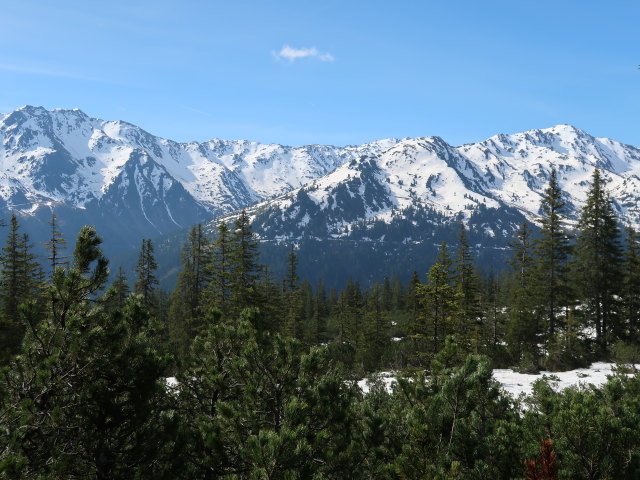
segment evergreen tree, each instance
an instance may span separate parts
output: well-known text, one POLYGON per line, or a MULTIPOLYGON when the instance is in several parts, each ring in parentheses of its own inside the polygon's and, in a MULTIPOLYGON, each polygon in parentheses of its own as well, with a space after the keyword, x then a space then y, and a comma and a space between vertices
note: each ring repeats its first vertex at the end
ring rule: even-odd
POLYGON ((48 259, 50 262, 52 274, 58 266, 62 267, 68 265, 68 256, 64 255, 64 250, 66 250, 66 240, 62 232, 58 228, 57 214, 52 213, 49 225, 51 227, 49 240, 45 245, 49 253, 48 259))
POLYGON ((540 353, 538 347, 540 329, 536 312, 535 298, 532 294, 533 284, 533 261, 531 253, 531 232, 527 223, 523 222, 512 245, 513 255, 509 263, 513 270, 508 303, 508 310, 507 341, 513 360, 518 363, 523 370, 538 370, 540 353))
POLYGON ((267 265, 260 265, 260 275, 257 284, 257 292, 256 301, 260 309, 262 322, 260 326, 260 331, 268 331, 272 333, 280 332, 286 329, 287 312, 281 285, 279 285, 271 271, 267 265))
POLYGON ((570 238, 562 224, 565 213, 565 204, 562 198, 562 192, 558 184, 556 171, 553 167, 548 186, 545 190, 540 207, 541 215, 540 237, 535 241, 534 249, 536 256, 536 284, 541 311, 546 325, 546 329, 550 336, 554 335, 559 324, 558 314, 561 309, 568 310, 568 303, 570 295, 567 274, 567 264, 570 252, 570 238))
POLYGON ((468 351, 472 351, 472 343, 479 342, 481 319, 482 321, 482 313, 480 303, 480 280, 475 272, 475 268, 470 247, 468 243, 466 229, 465 225, 461 221, 458 239, 458 249, 455 261, 455 267, 454 284, 460 293, 460 322, 456 327, 458 340, 463 347, 468 351))
POLYGON ((386 348, 389 342, 388 325, 388 311, 384 309, 384 288, 375 283, 372 288, 365 296, 365 331, 366 349, 363 353, 363 357, 364 367, 366 371, 373 371, 383 364, 386 348))
POLYGON ((230 235, 231 245, 230 257, 232 266, 231 275, 231 296, 234 309, 236 315, 245 308, 255 306, 257 303, 256 286, 259 268, 258 261, 258 245, 254 234, 251 230, 249 217, 244 209, 234 223, 234 228, 230 235))
POLYGON ((504 318, 502 306, 504 305, 503 290, 503 286, 492 269, 487 279, 485 289, 487 293, 488 327, 488 333, 486 337, 489 350, 495 353, 501 344, 505 333, 504 324, 504 318))
POLYGON ((640 245, 636 231, 630 225, 626 229, 623 269, 623 274, 621 290, 622 316, 622 320, 625 336, 633 342, 639 342, 640 324, 640 245))
POLYGON ((136 267, 137 279, 134 286, 134 292, 142 297, 144 305, 151 306, 153 302, 153 294, 156 288, 159 283, 155 275, 158 266, 154 256, 154 249, 151 239, 143 239, 136 267))
POLYGON ((176 286, 171 297, 171 302, 168 325, 170 342, 175 345, 180 353, 185 354, 189 342, 197 333, 200 328, 199 315, 203 301, 204 291, 210 282, 208 274, 208 266, 210 262, 210 243, 203 230, 200 223, 191 229, 186 243, 183 247, 181 257, 182 269, 178 276, 176 286))
POLYGON ((284 299, 286 306, 286 314, 285 333, 289 336, 301 340, 303 339, 303 327, 301 290, 298 283, 299 279, 297 273, 297 265, 298 261, 293 244, 287 258, 287 273, 284 284, 284 299))
POLYGON ((103 299, 105 303, 107 311, 114 312, 123 310, 126 304, 126 301, 130 293, 130 289, 127 276, 121 265, 118 269, 116 276, 113 282, 106 293, 103 299))
POLYGON ((313 301, 312 326, 311 330, 310 343, 316 345, 326 341, 327 332, 326 329, 326 321, 329 315, 328 301, 325 287, 323 282, 319 281, 313 301))
POLYGON ((575 258, 573 264, 575 282, 584 307, 581 311, 584 315, 584 320, 587 325, 595 328, 597 342, 601 350, 605 350, 612 334, 618 330, 616 296, 619 291, 621 251, 619 243, 619 230, 611 199, 606 191, 600 169, 595 169, 590 188, 587 194, 586 202, 581 211, 578 227, 575 258))
POLYGON ((213 244, 212 256, 209 268, 210 283, 208 295, 209 299, 209 306, 218 309, 225 319, 229 315, 232 297, 233 271, 231 235, 227 223, 223 221, 218 225, 217 232, 217 237, 213 244))
POLYGON ((102 479, 125 478, 166 478, 170 471, 171 455, 164 456, 162 452, 172 447, 171 436, 175 433, 163 429, 171 427, 170 415, 164 415, 165 385, 163 375, 167 361, 156 354, 147 334, 148 317, 139 305, 131 303, 121 312, 108 314, 94 298, 104 286, 108 275, 107 260, 103 257, 99 246, 101 242, 91 227, 83 227, 77 239, 73 263, 69 270, 55 269, 50 292, 53 308, 43 319, 30 302, 23 307, 25 321, 28 327, 23 350, 0 377, 7 397, 2 428, 8 439, 0 460, 0 477, 20 479, 45 478, 89 478, 102 479))
POLYGON ((418 290, 420 283, 418 272, 413 271, 408 285, 405 300, 404 302, 408 317, 407 321, 410 329, 417 325, 420 310, 418 290))
POLYGON ((27 235, 20 233, 16 216, 12 215, 10 222, 10 228, 5 246, 0 255, 0 300, 2 308, 0 319, 0 362, 5 361, 11 354, 15 353, 22 340, 24 329, 19 313, 19 307, 24 301, 40 298, 43 284, 42 270, 31 252, 31 247, 27 235))
POLYGON ((431 352, 438 353, 447 335, 454 333, 454 326, 458 320, 461 313, 461 306, 462 294, 453 284, 451 269, 452 262, 449 256, 446 244, 442 243, 440 247, 436 261, 428 273, 428 283, 417 286, 417 293, 422 309, 422 317, 418 324, 418 328, 414 331, 413 336, 422 346, 418 351, 418 355, 423 357, 426 355, 425 342, 430 335, 431 339, 431 352))

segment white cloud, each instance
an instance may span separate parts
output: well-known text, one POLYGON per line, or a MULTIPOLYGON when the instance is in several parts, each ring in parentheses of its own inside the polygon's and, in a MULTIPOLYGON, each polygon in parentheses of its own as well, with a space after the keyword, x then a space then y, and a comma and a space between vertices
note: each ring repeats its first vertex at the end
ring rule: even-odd
POLYGON ((334 58, 332 54, 328 53, 321 53, 316 47, 306 48, 295 48, 285 44, 279 52, 272 52, 275 58, 287 60, 292 63, 301 58, 315 58, 321 61, 328 62, 333 62, 334 58))

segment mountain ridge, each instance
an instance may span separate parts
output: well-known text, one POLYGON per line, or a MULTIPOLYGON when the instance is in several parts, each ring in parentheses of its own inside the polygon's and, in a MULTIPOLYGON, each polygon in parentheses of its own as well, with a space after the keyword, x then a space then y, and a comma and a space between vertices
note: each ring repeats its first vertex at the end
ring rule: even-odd
POLYGON ((640 225, 640 149, 606 138, 597 138, 567 123, 513 134, 497 134, 483 141, 454 146, 437 136, 380 140, 361 145, 340 147, 323 145, 288 146, 240 140, 213 139, 203 142, 179 142, 155 136, 129 122, 94 119, 78 109, 55 109, 27 106, 0 117, 0 216, 17 213, 36 242, 46 241, 51 211, 59 215, 60 227, 71 236, 82 224, 95 224, 113 251, 138 247, 141 238, 157 238, 183 230, 197 223, 215 222, 245 207, 253 217, 255 230, 263 241, 282 242, 331 239, 353 242, 383 242, 392 238, 395 246, 433 239, 435 234, 451 239, 446 225, 464 221, 477 242, 489 249, 503 249, 519 222, 525 219, 535 224, 539 211, 540 200, 552 168, 557 168, 571 222, 575 222, 594 168, 601 168, 621 219, 633 225, 640 225))

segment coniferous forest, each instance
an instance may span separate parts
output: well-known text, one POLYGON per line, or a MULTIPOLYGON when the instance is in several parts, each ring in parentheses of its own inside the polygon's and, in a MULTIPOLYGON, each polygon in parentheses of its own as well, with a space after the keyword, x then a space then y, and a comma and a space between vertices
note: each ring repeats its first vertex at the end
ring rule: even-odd
POLYGON ((408 284, 392 277, 364 286, 350 280, 342 290, 307 283, 298 277, 296 247, 290 245, 284 278, 276 278, 259 260, 259 243, 245 211, 229 223, 220 223, 214 236, 209 236, 200 224, 192 229, 181 253, 182 269, 172 293, 160 290, 152 240, 143 239, 132 285, 122 269, 110 272, 98 232, 88 226, 81 229, 71 252, 53 214, 46 266, 39 262, 15 215, 8 220, 6 242, 0 257, 0 478, 11 479, 533 479, 640 479, 640 378, 631 367, 640 360, 640 245, 634 228, 621 225, 599 170, 594 171, 578 223, 567 222, 562 192, 553 173, 543 198, 537 230, 524 222, 513 239, 508 266, 494 271, 479 271, 462 222, 456 245, 441 244, 436 261, 427 272, 414 272, 408 284), (599 360, 619 362, 618 374, 602 387, 575 387, 558 392, 545 380, 535 384, 533 396, 513 400, 492 377, 492 368, 511 367, 521 372, 558 371, 585 366, 599 360), (388 389, 375 372, 396 371, 397 383, 388 389), (364 393, 356 382, 371 376, 371 388, 364 393))

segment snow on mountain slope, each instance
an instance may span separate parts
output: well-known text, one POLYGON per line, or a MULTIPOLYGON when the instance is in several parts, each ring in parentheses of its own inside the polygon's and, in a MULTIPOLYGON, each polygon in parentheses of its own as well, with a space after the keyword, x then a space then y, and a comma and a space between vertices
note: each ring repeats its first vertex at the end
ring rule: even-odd
POLYGON ((430 209, 453 219, 478 217, 478 212, 488 212, 483 217, 481 227, 492 237, 495 233, 495 225, 491 225, 491 218, 498 220, 506 211, 522 214, 534 222, 539 214, 540 202, 553 168, 557 168, 560 185, 563 189, 570 219, 575 222, 586 195, 594 169, 600 167, 621 219, 640 226, 640 149, 607 139, 597 139, 570 125, 560 125, 547 129, 530 131, 513 135, 498 135, 483 142, 453 147, 437 136, 402 140, 376 156, 361 157, 343 165, 327 175, 281 197, 256 206, 251 213, 272 219, 279 215, 278 236, 286 236, 288 223, 295 222, 297 228, 303 227, 311 216, 323 214, 327 225, 334 235, 343 236, 349 233, 349 225, 365 221, 377 220, 389 222, 402 209, 418 207, 430 209))
MULTIPOLYGON (((94 119, 79 110, 52 110, 27 106, 0 117, 0 216, 14 212, 43 221, 51 208, 68 215, 70 229, 88 222, 131 243, 138 237, 165 234, 249 206, 256 217, 262 215, 262 226, 275 237, 289 238, 308 233, 316 236, 342 237, 365 224, 384 221, 390 226, 406 209, 422 210, 419 216, 434 225, 464 217, 490 236, 507 237, 523 215, 535 221, 552 166, 557 169, 572 220, 576 220, 594 168, 600 167, 621 218, 636 226, 640 225, 640 149, 603 138, 596 138, 567 124, 510 135, 497 135, 479 143, 454 147, 437 137, 429 137, 382 140, 359 146, 340 147, 313 145, 295 147, 216 139, 205 142, 179 143, 154 136, 129 122, 94 119)), ((417 229, 419 221, 409 215, 410 221, 417 229)), ((377 238, 392 234, 387 230, 377 238)))
POLYGON ((492 196, 527 213, 531 219, 539 212, 541 196, 547 185, 551 170, 554 166, 558 171, 558 179, 569 208, 574 217, 586 197, 587 186, 596 167, 601 169, 604 177, 608 182, 607 188, 615 200, 618 213, 636 225, 640 224, 640 211, 637 203, 640 169, 640 149, 603 138, 595 138, 583 131, 569 125, 560 125, 547 129, 529 131, 513 135, 497 135, 483 142, 458 147, 458 151, 476 165, 488 184, 488 190, 492 196))
POLYGON ((246 141, 212 140, 208 142, 183 144, 156 137, 133 125, 122 121, 107 121, 91 118, 79 110, 60 110, 48 111, 40 107, 26 106, 4 117, 0 122, 0 139, 2 143, 0 154, 0 196, 16 209, 25 211, 44 201, 63 202, 83 209, 90 200, 101 199, 118 176, 125 172, 127 163, 142 156, 162 167, 165 173, 181 184, 194 199, 213 214, 240 208, 290 190, 327 173, 343 163, 362 154, 376 154, 397 142, 393 138, 361 146, 341 148, 315 145, 299 147, 260 144, 246 141), (21 193, 27 200, 25 205, 12 200, 21 193))

